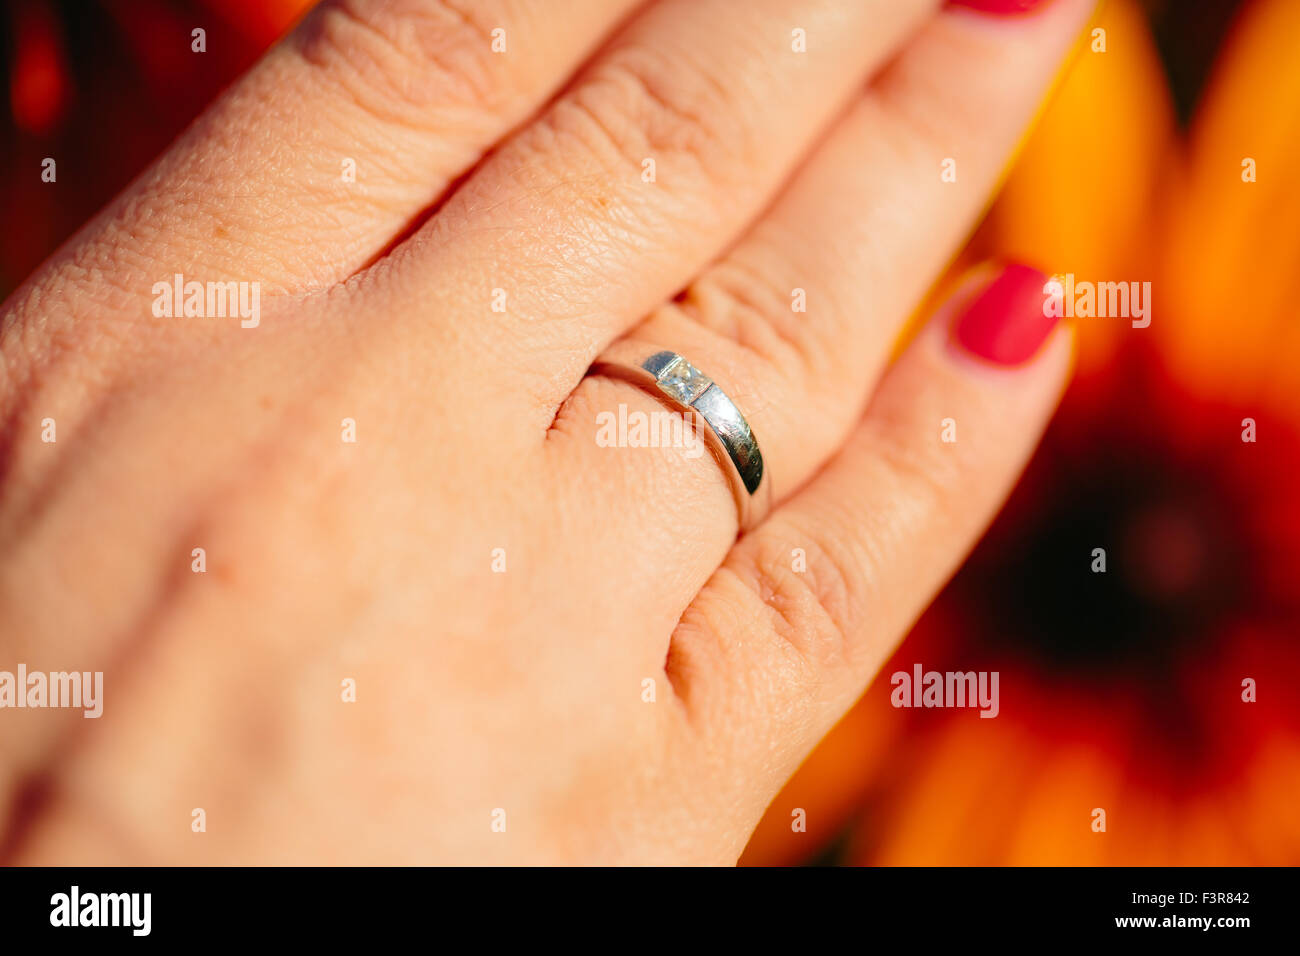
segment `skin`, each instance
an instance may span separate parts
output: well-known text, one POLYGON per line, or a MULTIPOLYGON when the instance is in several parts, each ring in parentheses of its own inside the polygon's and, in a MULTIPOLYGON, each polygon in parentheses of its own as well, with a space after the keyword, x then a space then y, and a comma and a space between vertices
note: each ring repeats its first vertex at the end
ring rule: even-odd
POLYGON ((156 164, 12 296, 0 319, 0 667, 105 672, 104 716, 86 721, 79 710, 6 710, 0 717, 0 853, 10 863, 733 863, 777 789, 857 697, 996 512, 1039 438, 1069 372, 1070 331, 1060 328, 1029 364, 1003 370, 961 354, 948 339, 954 304, 943 307, 899 355, 894 348, 904 323, 968 233, 1090 10, 1085 0, 1055 0, 1022 17, 993 17, 916 0, 755 0, 740 15, 731 0, 571 0, 565 17, 541 0, 359 2, 321 7, 218 102, 156 164), (706 371, 747 411, 775 481, 774 511, 738 541, 736 510, 718 463, 677 448, 603 448, 595 440, 598 412, 665 408, 634 385, 584 373, 620 337, 676 349, 706 371), (262 283, 260 326, 219 318, 155 318, 152 285, 175 274, 262 283), (943 418, 959 420, 958 443, 935 440, 943 418), (958 183, 939 181, 943 158, 958 158, 958 183), (507 28, 508 53, 490 52, 493 27, 507 28), (793 28, 807 30, 808 53, 788 51, 793 28), (342 157, 356 159, 356 183, 340 182, 342 157), (790 311, 794 287, 806 289, 808 312, 790 311), (357 442, 340 441, 342 419, 356 420, 357 442), (43 419, 57 421, 57 442, 40 441, 43 419), (195 547, 206 549, 206 573, 190 570, 195 547), (206 811, 206 832, 191 831, 192 809, 206 811), (641 179, 644 158, 656 159, 656 182, 641 179))

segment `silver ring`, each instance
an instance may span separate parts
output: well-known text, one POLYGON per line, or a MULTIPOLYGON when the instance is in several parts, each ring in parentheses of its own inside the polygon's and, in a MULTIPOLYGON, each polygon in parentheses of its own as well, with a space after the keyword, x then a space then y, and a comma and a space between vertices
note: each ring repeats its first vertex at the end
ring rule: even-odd
POLYGON ((740 409, 713 380, 678 353, 625 341, 616 343, 591 367, 590 373, 621 378, 654 390, 680 409, 695 412, 710 427, 701 429, 714 456, 728 476, 737 504, 741 531, 750 530, 765 516, 770 507, 771 487, 757 439, 740 409))

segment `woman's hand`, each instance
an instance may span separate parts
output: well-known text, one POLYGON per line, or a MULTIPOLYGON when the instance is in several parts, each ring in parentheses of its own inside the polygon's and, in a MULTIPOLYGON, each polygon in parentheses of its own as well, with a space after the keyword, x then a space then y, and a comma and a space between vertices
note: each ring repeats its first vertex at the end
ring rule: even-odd
POLYGON ((104 672, 103 716, 87 720, 80 709, 0 709, 0 828, 4 859, 22 863, 201 862, 733 862, 773 794, 864 687, 997 510, 1047 421, 1068 372, 1069 334, 1042 319, 1042 277, 1022 268, 974 276, 894 361, 900 329, 969 232, 1089 10, 1085 0, 1053 0, 1022 16, 994 16, 919 0, 481 0, 355 0, 319 8, 5 304, 0 342, 0 670, 104 672), (676 415, 644 388, 587 370, 620 338, 682 353, 733 398, 757 434, 775 497, 767 519, 741 537, 727 472, 689 440, 670 447, 609 446, 605 415, 676 415), (208 299, 207 284, 233 283, 242 308, 208 299))

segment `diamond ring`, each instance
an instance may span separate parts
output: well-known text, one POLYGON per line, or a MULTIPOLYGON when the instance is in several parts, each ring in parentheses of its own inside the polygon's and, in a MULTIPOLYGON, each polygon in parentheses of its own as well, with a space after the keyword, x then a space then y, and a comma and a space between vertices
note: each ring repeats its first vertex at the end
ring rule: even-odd
POLYGON ((680 409, 695 412, 709 427, 701 429, 711 450, 729 479, 737 504, 741 531, 749 530, 762 520, 770 506, 770 484, 756 437, 739 408, 712 379, 676 352, 638 345, 631 342, 620 342, 613 345, 591 368, 590 373, 621 378, 655 391, 680 409))

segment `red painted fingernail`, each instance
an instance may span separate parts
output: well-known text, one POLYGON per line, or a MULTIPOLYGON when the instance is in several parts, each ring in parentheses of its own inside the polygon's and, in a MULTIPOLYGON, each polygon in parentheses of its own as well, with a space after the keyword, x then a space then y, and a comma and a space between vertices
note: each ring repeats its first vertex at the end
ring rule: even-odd
POLYGON ((1044 290, 1048 277, 1029 266, 1010 264, 986 286, 956 319, 953 331, 954 338, 967 352, 998 365, 1013 366, 1025 363, 1037 353, 1058 321, 1056 315, 1045 315, 1048 296, 1044 290))
POLYGON ((988 13, 1006 15, 1025 13, 1041 4, 1044 0, 949 0, 950 5, 965 7, 988 13))

